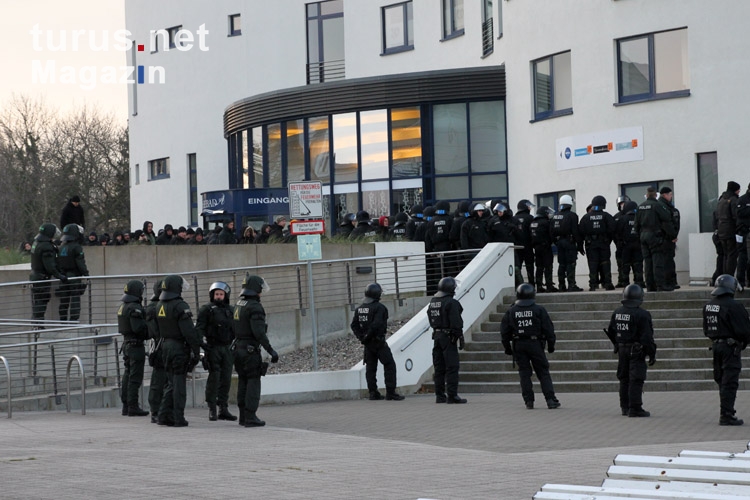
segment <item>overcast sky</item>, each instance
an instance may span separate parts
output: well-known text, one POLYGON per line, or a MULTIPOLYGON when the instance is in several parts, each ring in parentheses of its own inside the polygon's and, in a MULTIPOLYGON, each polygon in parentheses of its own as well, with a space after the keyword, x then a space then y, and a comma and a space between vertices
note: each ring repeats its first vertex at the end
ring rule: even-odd
POLYGON ((45 98, 46 103, 64 113, 85 104, 94 106, 105 112, 112 112, 124 125, 127 118, 127 84, 102 82, 108 71, 117 71, 117 79, 121 78, 121 67, 126 65, 126 52, 118 49, 114 32, 125 29, 124 0, 0 0, 0 94, 0 109, 14 93, 45 98), (83 34, 79 34, 77 51, 74 45, 76 31, 84 30, 83 34), (35 36, 31 34, 36 25, 41 33, 35 36), (101 50, 105 41, 109 45, 108 50, 101 50), (35 63, 38 69, 35 82, 34 67, 35 63), (70 83, 60 82, 66 77, 70 83))

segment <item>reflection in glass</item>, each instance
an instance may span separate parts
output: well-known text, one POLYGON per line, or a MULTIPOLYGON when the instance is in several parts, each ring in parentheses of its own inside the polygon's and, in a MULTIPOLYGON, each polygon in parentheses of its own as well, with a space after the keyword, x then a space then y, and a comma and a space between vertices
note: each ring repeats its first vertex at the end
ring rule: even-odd
POLYGON ((346 214, 352 214, 356 215, 359 209, 359 193, 355 192, 351 192, 349 193, 339 193, 334 195, 336 206, 335 208, 336 212, 336 220, 335 222, 338 227, 346 214))
POLYGON ((413 108, 391 109, 391 133, 392 149, 391 158, 393 167, 392 174, 393 178, 417 177, 422 175, 421 121, 419 108, 413 108))
POLYGON ((471 168, 472 172, 506 171, 506 145, 504 101, 493 101, 489 102, 482 102, 470 103, 471 168))
POLYGON ((423 204, 423 189, 421 188, 411 188, 398 190, 394 190, 392 194, 391 205, 391 215, 394 215, 400 212, 409 212, 413 206, 419 204, 419 205, 423 204))
POLYGON ((387 7, 383 9, 384 17, 385 50, 404 46, 405 42, 404 35, 404 26, 405 22, 404 15, 404 10, 402 5, 399 5, 391 7, 387 7))
POLYGON ((363 185, 362 200, 362 209, 368 212, 372 220, 384 215, 389 215, 390 201, 389 190, 364 191, 365 187, 363 185))
POLYGON ((287 182, 301 181, 305 181, 304 162, 304 121, 301 119, 290 121, 286 123, 286 141, 287 178, 287 182))
POLYGON ((333 115, 333 143, 334 157, 335 179, 336 183, 357 181, 357 174, 359 166, 357 158, 357 140, 356 113, 347 113, 349 114, 333 115))
POLYGON ((330 183, 330 171, 329 158, 330 154, 329 141, 328 116, 323 117, 313 118, 308 119, 309 160, 310 166, 310 180, 318 180, 324 183, 330 183))
POLYGON ((544 113, 552 111, 551 100, 551 77, 550 58, 538 61, 534 64, 535 102, 535 106, 536 113, 544 113))
POLYGON ((490 174, 488 175, 472 175, 472 199, 508 198, 506 174, 490 174))
POLYGON ((622 89, 622 96, 629 96, 633 95, 646 94, 650 92, 648 41, 647 37, 620 42, 620 74, 622 89))
POLYGON ((660 93, 686 90, 690 88, 689 67, 687 48, 687 29, 670 31, 654 34, 654 54, 656 93, 660 93))
POLYGON ((282 187, 281 144, 281 125, 278 123, 267 125, 268 169, 268 187, 275 188, 282 187))
POLYGON ((375 111, 360 112, 360 140, 361 146, 362 180, 379 179, 388 179, 388 145, 387 122, 387 114, 386 110, 375 110, 375 111))
POLYGON ((253 179, 253 188, 263 188, 263 152, 262 129, 261 127, 257 127, 252 130, 252 136, 253 152, 252 157, 253 179))
POLYGON ((435 161, 435 174, 468 173, 467 125, 466 120, 466 105, 462 103, 455 104, 437 105, 433 107, 433 126, 435 161))
POLYGON ((460 176, 458 177, 435 177, 435 196, 436 200, 451 199, 469 199, 468 177, 460 176))
POLYGON ((241 188, 245 189, 250 188, 249 169, 250 161, 249 154, 249 150, 248 131, 244 130, 241 135, 242 145, 242 162, 239 168, 241 175, 241 188))
POLYGON ((554 107, 556 111, 572 108, 572 86, 571 63, 571 52, 569 51, 554 56, 553 60, 554 76, 554 107))
POLYGON ((712 218, 713 213, 717 206, 720 193, 718 181, 718 161, 716 152, 710 152, 697 154, 699 186, 699 210, 700 232, 709 232, 713 231, 712 218))

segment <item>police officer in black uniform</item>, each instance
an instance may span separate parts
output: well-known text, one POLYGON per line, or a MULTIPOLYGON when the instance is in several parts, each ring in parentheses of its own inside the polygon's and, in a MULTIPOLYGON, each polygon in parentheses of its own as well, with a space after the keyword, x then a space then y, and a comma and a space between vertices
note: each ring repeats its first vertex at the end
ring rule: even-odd
POLYGON ((380 303, 383 288, 377 283, 372 283, 367 286, 364 293, 365 298, 362 304, 356 309, 355 314, 350 326, 354 334, 364 347, 364 362, 366 366, 366 379, 368 387, 370 400, 382 400, 384 396, 378 391, 377 376, 378 361, 383 363, 386 389, 385 399, 399 401, 406 398, 396 392, 397 377, 396 365, 389 347, 385 339, 387 329, 388 311, 385 305, 380 303))
POLYGON ((492 210, 494 215, 487 221, 488 231, 488 238, 489 242, 502 242, 515 243, 515 238, 516 226, 514 225, 511 213, 502 202, 498 202, 493 205, 492 210))
POLYGON ((501 339, 505 350, 505 354, 513 356, 518 368, 521 384, 522 395, 527 409, 533 409, 535 400, 531 378, 532 367, 539 381, 549 409, 559 408, 561 404, 555 395, 553 384, 549 371, 549 363, 544 352, 545 343, 550 354, 554 352, 556 339, 553 324, 545 308, 535 303, 535 289, 531 284, 523 283, 517 289, 517 300, 504 315, 501 324, 501 339))
POLYGON ((737 207, 736 233, 742 240, 738 245, 738 255, 736 271, 736 275, 739 285, 744 288, 746 285, 750 285, 750 209, 750 186, 749 184, 746 193, 738 198, 737 207))
POLYGON ((63 230, 62 243, 60 247, 57 261, 58 269, 70 279, 69 283, 61 284, 56 293, 60 299, 59 309, 60 321, 78 321, 80 317, 81 303, 80 296, 85 292, 86 284, 80 280, 71 279, 75 277, 90 276, 86 265, 84 253, 81 243, 83 238, 83 228, 75 224, 67 224, 63 230))
MULTIPOLYGON (((480 250, 488 243, 487 220, 483 216, 485 209, 484 205, 477 203, 473 207, 469 218, 462 224, 461 231, 461 250, 480 250)), ((467 257, 469 261, 473 258, 475 253, 467 257)))
POLYGON ((422 241, 416 239, 417 228, 424 223, 423 216, 423 206, 418 204, 411 207, 410 214, 410 218, 406 225, 406 238, 411 241, 422 241))
POLYGON ((378 235, 377 227, 373 227, 370 222, 370 216, 368 212, 363 210, 358 212, 356 216, 357 225, 348 237, 352 241, 369 238, 374 238, 378 235))
POLYGON ((534 252, 536 269, 536 289, 539 293, 559 291, 553 283, 553 268, 552 270, 553 258, 551 228, 550 218, 555 214, 549 207, 544 206, 540 207, 530 225, 531 237, 534 252), (546 279, 546 288, 542 285, 546 279))
POLYGON ((57 268, 57 248, 53 241, 60 233, 57 227, 49 222, 41 225, 32 245, 31 254, 31 266, 30 281, 37 282, 32 284, 32 317, 36 320, 44 320, 47 305, 51 297, 51 283, 46 282, 53 277, 59 279, 63 284, 67 283, 67 277, 57 268))
POLYGON ((187 284, 180 275, 168 275, 162 282, 156 317, 160 334, 163 339, 163 360, 167 376, 167 384, 164 391, 158 417, 158 424, 177 427, 186 427, 188 423, 183 416, 186 402, 186 376, 199 361, 201 339, 193 324, 192 313, 188 304, 180 297, 187 284))
POLYGON ((635 231, 635 221, 637 205, 634 201, 628 201, 623 208, 621 217, 616 222, 615 230, 616 238, 621 244, 620 276, 618 279, 627 286, 629 283, 631 269, 633 274, 633 283, 638 284, 642 289, 646 287, 643 274, 643 256, 641 247, 639 234, 635 231))
POLYGON ((247 274, 243 281, 239 299, 235 306, 234 315, 234 328, 236 339, 234 355, 235 363, 235 368, 238 374, 238 387, 237 398, 240 415, 239 422, 240 426, 249 427, 265 426, 265 422, 257 417, 256 413, 258 408, 261 394, 261 378, 265 373, 268 365, 262 360, 260 349, 261 345, 271 357, 271 363, 278 363, 279 355, 272 347, 268 338, 265 310, 260 302, 260 297, 263 292, 270 289, 264 279, 258 276, 247 274))
POLYGON ((615 288, 612 282, 611 267, 611 242, 615 233, 615 222, 613 217, 605 211, 606 205, 606 199, 599 195, 593 198, 591 211, 582 216, 579 225, 579 231, 584 239, 589 271, 589 291, 594 291, 598 288, 599 274, 603 279, 603 285, 606 290, 614 290, 615 288))
POLYGON ((703 307, 703 324, 704 334, 712 340, 714 381, 719 385, 720 403, 720 425, 734 426, 743 424, 743 420, 736 417, 734 407, 741 369, 741 353, 750 341, 750 319, 748 312, 742 304, 735 301, 734 296, 738 286, 737 281, 733 276, 725 274, 718 277, 716 281, 716 287, 712 292, 713 299, 703 307))
POLYGON ((515 280, 517 286, 523 283, 522 268, 525 265, 527 273, 528 281, 533 287, 535 284, 534 259, 534 254, 530 227, 533 217, 530 212, 534 204, 526 199, 521 199, 517 205, 517 211, 513 218, 514 225, 516 226, 515 237, 515 244, 524 248, 515 250, 515 280))
POLYGON ((617 230, 619 221, 625 214, 624 206, 632 200, 626 195, 621 195, 616 201, 618 212, 613 217, 615 221, 615 234, 614 241, 616 249, 615 251, 615 255, 618 277, 616 288, 623 288, 629 284, 628 281, 627 275, 623 276, 623 269, 622 254, 625 243, 620 237, 620 235, 617 230))
MULTIPOLYGON (((424 224, 425 230, 425 252, 446 252, 451 250, 450 233, 453 221, 451 215, 449 215, 450 207, 450 203, 446 201, 438 201, 434 208, 434 214, 429 221, 424 224)), ((434 294, 437 290, 437 285, 442 274, 440 267, 440 257, 436 256, 429 256, 427 262, 428 294, 434 294)), ((453 263, 452 256, 445 256, 444 261, 444 266, 451 267, 453 263)), ((425 213, 429 213, 426 208, 425 213)))
POLYGON ((408 221, 408 215, 403 212, 399 212, 395 217, 395 221, 394 225, 389 228, 389 236, 391 241, 406 241, 406 225, 408 221))
POLYGON ((133 416, 148 416, 149 412, 140 408, 138 401, 138 394, 143 380, 146 355, 145 351, 144 342, 148 337, 148 329, 145 318, 145 311, 141 303, 144 289, 143 282, 136 280, 131 280, 126 284, 122 298, 122 302, 117 311, 118 328, 124 339, 122 350, 124 366, 121 389, 121 400, 123 404, 122 415, 133 416))
POLYGON ((148 305, 145 307, 145 317, 148 328, 148 333, 151 340, 151 347, 147 358, 149 365, 152 369, 149 390, 148 399, 151 416, 151 423, 158 423, 158 414, 167 380, 167 375, 164 364, 162 347, 163 341, 158 328, 158 323, 156 319, 158 302, 161 291, 161 280, 157 279, 153 286, 153 294, 148 305))
POLYGON ((739 193, 741 188, 739 184, 733 181, 728 181, 727 190, 720 196, 716 210, 718 221, 718 238, 723 250, 724 257, 723 272, 734 276, 737 265, 738 251, 736 238, 737 230, 737 207, 739 203, 739 193))
POLYGON ((643 288, 636 284, 631 284, 624 288, 622 306, 617 308, 613 313, 607 330, 607 335, 614 345, 619 357, 617 372, 617 377, 619 381, 619 397, 622 416, 634 417, 649 417, 650 413, 642 408, 642 393, 647 370, 646 356, 649 360, 647 365, 652 366, 656 360, 656 345, 653 338, 653 325, 650 313, 640 307, 644 296, 643 288))
POLYGON ((344 238, 348 238, 355 227, 353 223, 355 220, 355 215, 351 213, 345 214, 340 223, 336 235, 344 238))
POLYGON ((675 262, 676 243, 680 228, 680 211, 674 206, 673 199, 673 192, 670 187, 665 186, 660 189, 660 196, 658 201, 666 206, 667 210, 671 215, 671 223, 673 227, 673 232, 674 236, 672 239, 666 238, 664 244, 665 280, 667 286, 678 290, 680 287, 677 281, 675 262))
POLYGON ((666 282, 664 259, 664 240, 675 238, 674 227, 671 221, 671 214, 663 203, 659 203, 656 199, 656 190, 651 186, 647 190, 647 199, 638 206, 635 221, 635 229, 639 234, 644 258, 645 278, 648 291, 673 291, 674 289, 668 286, 666 282))
POLYGON ((577 214, 572 211, 573 198, 569 195, 562 195, 559 200, 560 210, 552 218, 551 234, 558 251, 558 275, 560 291, 583 291, 577 286, 575 275, 577 251, 584 255, 583 244, 578 227, 579 220, 577 214))
POLYGON ((434 370, 434 380, 436 399, 436 403, 459 404, 464 404, 468 401, 458 395, 459 373, 459 360, 458 349, 463 350, 465 343, 463 332, 462 306, 454 297, 457 284, 453 277, 443 277, 438 285, 438 291, 430 301, 427 312, 430 325, 433 329, 432 337, 434 341, 432 353, 434 370))
MULTIPOLYGON (((461 201, 458 205, 451 223, 451 229, 449 237, 451 244, 453 250, 461 250, 461 231, 463 223, 465 222, 470 215, 470 201, 461 201)), ((455 254, 454 263, 453 275, 458 275, 468 263, 472 259, 464 254, 455 254)))
POLYGON ((196 330, 201 337, 205 337, 204 351, 209 373, 205 391, 205 399, 209 408, 209 421, 221 420, 236 421, 237 417, 231 414, 228 409, 228 398, 232 375, 234 359, 230 346, 234 339, 234 323, 233 316, 234 310, 230 303, 230 295, 231 289, 228 284, 220 280, 212 284, 209 288, 210 303, 202 306, 199 310, 196 325, 196 330), (220 410, 217 416, 217 404, 220 410))

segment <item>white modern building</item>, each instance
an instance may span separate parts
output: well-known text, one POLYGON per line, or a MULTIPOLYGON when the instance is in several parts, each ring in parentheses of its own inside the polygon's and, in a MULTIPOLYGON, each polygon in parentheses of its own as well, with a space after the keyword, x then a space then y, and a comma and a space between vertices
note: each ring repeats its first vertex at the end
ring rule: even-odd
POLYGON ((711 215, 716 199, 731 179, 746 187, 750 171, 743 163, 749 105, 738 98, 750 76, 750 63, 743 35, 750 13, 750 1, 721 0, 711 4, 697 0, 333 0, 265 0, 163 1, 126 0, 126 21, 135 43, 130 64, 143 67, 143 84, 132 85, 130 94, 131 214, 134 227, 146 219, 160 225, 202 225, 204 209, 234 214, 238 226, 260 223, 286 211, 287 182, 317 179, 323 183, 326 225, 331 229, 341 215, 365 208, 373 217, 440 200, 508 199, 512 207, 524 197, 540 205, 556 205, 560 194, 573 194, 580 214, 594 195, 605 195, 610 213, 622 193, 640 202, 647 186, 673 186, 675 204, 683 213, 677 265, 697 277, 713 266, 711 215))

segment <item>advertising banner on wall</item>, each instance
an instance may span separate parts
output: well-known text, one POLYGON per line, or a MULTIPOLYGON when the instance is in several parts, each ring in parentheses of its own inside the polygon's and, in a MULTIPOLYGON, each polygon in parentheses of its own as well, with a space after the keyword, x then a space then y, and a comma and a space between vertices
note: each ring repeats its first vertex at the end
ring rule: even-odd
POLYGON ((639 126, 561 138, 556 140, 556 163, 558 171, 594 166, 643 160, 643 129, 639 126))

